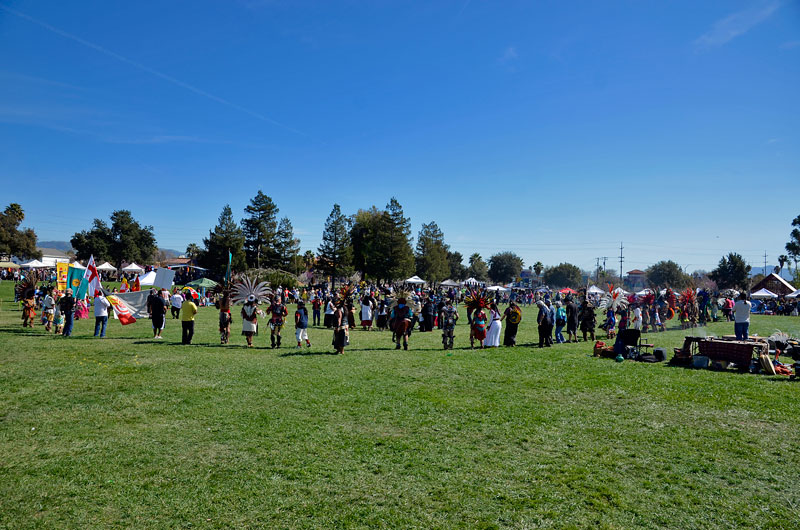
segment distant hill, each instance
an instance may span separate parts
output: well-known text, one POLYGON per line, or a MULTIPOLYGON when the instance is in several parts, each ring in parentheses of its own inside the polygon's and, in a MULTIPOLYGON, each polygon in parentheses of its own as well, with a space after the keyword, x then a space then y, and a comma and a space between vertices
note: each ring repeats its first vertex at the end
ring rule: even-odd
POLYGON ((75 251, 72 247, 70 242, 66 241, 60 241, 54 240, 52 241, 38 241, 37 244, 38 247, 47 248, 51 248, 59 250, 63 252, 75 251))
POLYGON ((164 252, 167 256, 169 258, 174 258, 178 257, 183 254, 183 252, 178 250, 162 248, 159 248, 159 252, 160 251, 164 252))
MULTIPOLYGON (((781 276, 788 281, 792 282, 793 276, 789 269, 785 265, 782 271, 781 276)), ((752 266, 750 276, 751 277, 764 273, 764 269, 763 265, 761 266, 752 266)), ((767 269, 767 274, 774 272, 774 268, 778 265, 768 265, 766 271, 767 269)))

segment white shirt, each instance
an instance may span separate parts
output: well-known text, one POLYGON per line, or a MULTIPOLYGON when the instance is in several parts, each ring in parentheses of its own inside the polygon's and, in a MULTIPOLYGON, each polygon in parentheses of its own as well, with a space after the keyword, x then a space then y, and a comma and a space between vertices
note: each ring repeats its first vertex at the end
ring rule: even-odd
POLYGON ((108 308, 110 307, 110 303, 102 296, 98 296, 94 298, 94 313, 95 317, 108 317, 108 308))
POLYGON ((634 309, 634 319, 637 320, 642 320, 642 312, 640 308, 638 307, 634 309))
POLYGON ((181 308, 183 301, 183 297, 179 294, 177 293, 173 295, 170 299, 172 307, 181 308))
POLYGON ((734 317, 735 323, 741 323, 750 322, 750 315, 752 304, 748 301, 742 300, 738 300, 734 306, 734 317))

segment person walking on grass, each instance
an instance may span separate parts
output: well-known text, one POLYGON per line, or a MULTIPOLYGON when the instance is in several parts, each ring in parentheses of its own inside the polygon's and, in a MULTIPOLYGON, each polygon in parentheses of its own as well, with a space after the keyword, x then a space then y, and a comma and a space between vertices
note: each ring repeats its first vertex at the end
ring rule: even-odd
POLYGON ((94 298, 94 309, 95 321, 94 337, 98 337, 103 338, 105 335, 108 319, 108 311, 110 304, 103 295, 99 295, 94 298))
POLYGON ((334 312, 332 316, 331 321, 334 332, 332 343, 336 354, 343 355, 345 346, 349 343, 347 308, 346 310, 345 303, 344 298, 337 301, 334 312))
POLYGON ((253 337, 258 334, 258 316, 262 313, 258 306, 256 295, 250 294, 241 311, 242 321, 242 333, 246 338, 248 348, 253 347, 253 337))
POLYGON ((294 318, 295 320, 297 349, 301 348, 302 341, 305 340, 308 348, 311 348, 311 343, 308 337, 308 312, 303 301, 302 300, 298 302, 294 318))
POLYGON ((153 339, 162 339, 162 332, 165 327, 166 313, 166 305, 163 296, 157 293, 155 289, 151 289, 150 294, 147 299, 147 309, 150 316, 153 329, 153 339))
POLYGON ((180 316, 180 312, 184 299, 180 292, 176 292, 170 297, 171 309, 171 314, 173 319, 178 319, 180 316))
POLYGON ((182 303, 181 312, 182 336, 182 345, 190 345, 194 334, 194 329, 195 317, 198 311, 197 305, 189 298, 182 303))
POLYGON ((68 337, 72 335, 74 320, 74 316, 75 300, 73 296, 73 289, 68 288, 65 295, 59 299, 59 310, 64 318, 64 322, 62 334, 64 337, 68 337))
POLYGON ((737 340, 746 341, 749 337, 749 331, 750 315, 752 308, 752 304, 747 299, 746 293, 741 293, 733 308, 734 329, 737 340))

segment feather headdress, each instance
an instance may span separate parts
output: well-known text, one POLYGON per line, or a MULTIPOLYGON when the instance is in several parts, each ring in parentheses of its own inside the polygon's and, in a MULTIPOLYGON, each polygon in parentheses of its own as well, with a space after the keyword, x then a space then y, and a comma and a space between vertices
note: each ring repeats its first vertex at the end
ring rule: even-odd
POLYGON ((269 286, 269 283, 265 281, 261 282, 257 282, 257 278, 252 278, 244 274, 233 284, 231 302, 235 304, 243 304, 247 302, 249 297, 252 296, 258 301, 266 300, 271 297, 272 291, 269 286))
POLYGON ((621 289, 615 291, 613 284, 608 284, 609 291, 604 294, 599 307, 602 309, 610 309, 616 312, 618 310, 626 308, 628 305, 628 301, 621 289))
POLYGON ((487 291, 473 288, 469 288, 465 294, 464 303, 468 310, 475 311, 489 307, 491 302, 490 296, 487 291))
POLYGON ((37 281, 33 275, 29 275, 18 283, 15 287, 16 294, 19 300, 23 300, 33 298, 35 295, 37 281))
POLYGON ((336 305, 342 305, 348 303, 346 302, 351 302, 351 298, 355 293, 355 286, 349 284, 341 287, 339 293, 339 297, 336 305))

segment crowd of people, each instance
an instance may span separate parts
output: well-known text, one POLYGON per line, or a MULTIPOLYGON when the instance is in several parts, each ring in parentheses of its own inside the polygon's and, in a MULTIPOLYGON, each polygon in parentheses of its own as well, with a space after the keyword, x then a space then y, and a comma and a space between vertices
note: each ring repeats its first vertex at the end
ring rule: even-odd
MULTIPOLYGON (((523 315, 522 306, 535 306, 539 348, 546 348, 556 344, 595 340, 598 329, 611 339, 621 330, 632 328, 644 333, 666 331, 666 321, 676 319, 684 330, 722 319, 735 322, 737 337, 747 338, 743 324, 748 321, 753 305, 745 299, 734 302, 733 295, 690 290, 680 294, 669 290, 637 296, 610 292, 602 296, 588 296, 584 293, 523 290, 488 291, 471 287, 426 289, 418 286, 384 286, 362 282, 338 290, 325 286, 270 289, 266 296, 251 294, 241 301, 241 332, 248 346, 253 347, 261 321, 269 327, 270 348, 282 348, 283 328, 290 322, 295 326, 295 348, 312 347, 307 328, 317 326, 332 329, 334 350, 341 354, 349 343, 350 331, 359 327, 364 331, 390 331, 396 349, 408 349, 412 332, 441 331, 443 349, 453 349, 460 305, 465 305, 470 347, 486 348, 516 345, 516 337, 523 315), (288 304, 296 306, 291 319, 288 304)), ((191 344, 198 307, 214 304, 219 310, 220 344, 229 344, 233 320, 229 291, 223 290, 204 296, 177 288, 172 291, 152 289, 147 298, 147 313, 153 328, 153 339, 161 339, 168 315, 181 322, 183 344, 191 344)), ((37 310, 46 329, 70 337, 75 319, 89 318, 90 298, 76 299, 72 289, 60 291, 51 284, 36 286, 42 274, 32 271, 17 279, 16 297, 22 308, 23 326, 33 327, 37 310)), ((96 337, 105 337, 108 319, 116 316, 105 296, 101 294, 92 299, 96 337)), ((797 301, 782 299, 762 305, 762 312, 797 315, 797 301)))

